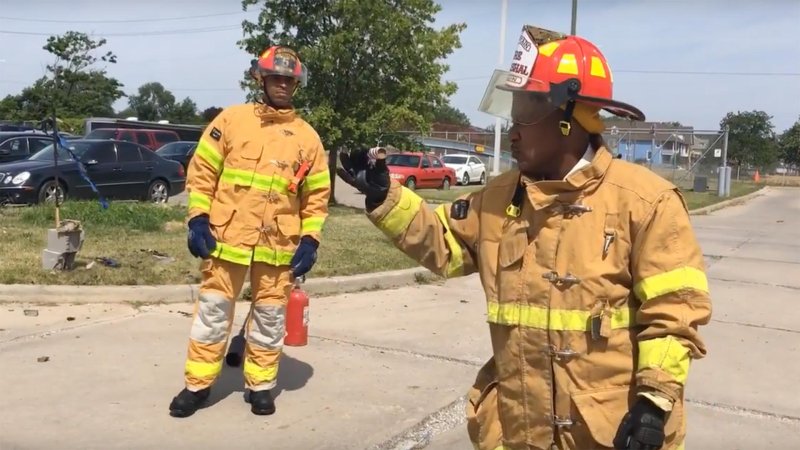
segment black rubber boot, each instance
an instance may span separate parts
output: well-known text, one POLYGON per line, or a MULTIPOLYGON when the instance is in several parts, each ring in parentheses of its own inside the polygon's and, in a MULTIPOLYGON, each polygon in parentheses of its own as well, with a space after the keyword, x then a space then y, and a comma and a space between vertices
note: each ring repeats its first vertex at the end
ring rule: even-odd
POLYGON ((209 396, 210 388, 206 388, 202 390, 195 392, 190 391, 184 388, 176 397, 174 397, 169 407, 171 416, 176 417, 188 417, 195 413, 203 404, 209 396))
POLYGON ((260 415, 269 415, 274 414, 276 410, 273 398, 269 390, 265 390, 263 391, 255 391, 257 392, 250 391, 249 398, 249 402, 251 405, 251 410, 253 414, 260 415))

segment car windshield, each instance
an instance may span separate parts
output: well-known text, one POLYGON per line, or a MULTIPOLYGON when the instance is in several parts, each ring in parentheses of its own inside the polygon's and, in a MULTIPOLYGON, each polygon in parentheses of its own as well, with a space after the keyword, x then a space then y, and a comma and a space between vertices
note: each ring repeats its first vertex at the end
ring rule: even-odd
POLYGON ((442 159, 443 163, 448 164, 466 164, 467 159, 463 157, 446 155, 442 157, 442 159))
POLYGON ((419 166, 420 158, 419 156, 411 155, 403 155, 396 154, 387 156, 386 161, 387 166, 417 167, 419 166))
MULTIPOLYGON (((50 161, 54 160, 54 154, 53 145, 51 144, 31 156, 28 160, 43 161, 50 161)), ((79 158, 90 148, 92 144, 87 142, 73 142, 69 142, 69 149, 75 156, 79 158)), ((73 156, 63 148, 59 147, 58 156, 58 161, 74 161, 73 156)))

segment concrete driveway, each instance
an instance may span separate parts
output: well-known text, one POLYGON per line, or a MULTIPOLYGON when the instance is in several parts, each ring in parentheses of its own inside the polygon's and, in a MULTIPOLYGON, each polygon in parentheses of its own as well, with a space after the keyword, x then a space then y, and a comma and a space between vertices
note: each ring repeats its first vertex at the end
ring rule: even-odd
MULTIPOLYGON (((460 398, 490 353, 484 303, 476 276, 436 284, 311 299, 311 337, 308 347, 288 347, 279 378, 276 416, 254 417, 243 400, 241 371, 227 367, 213 391, 211 405, 188 419, 173 419, 166 414, 169 401, 180 388, 192 305, 161 305, 136 308, 127 305, 43 306, 7 304, 0 307, 0 388, 0 449, 159 449, 237 448, 248 447, 292 449, 468 449, 460 398)), ((693 218, 707 261, 714 305, 713 322, 701 330, 709 350, 708 357, 693 364, 688 385, 689 449, 800 449, 800 398, 796 385, 800 372, 800 243, 800 190, 770 188, 768 192, 744 205, 693 218)), ((247 305, 239 303, 235 330, 241 322, 247 305)))

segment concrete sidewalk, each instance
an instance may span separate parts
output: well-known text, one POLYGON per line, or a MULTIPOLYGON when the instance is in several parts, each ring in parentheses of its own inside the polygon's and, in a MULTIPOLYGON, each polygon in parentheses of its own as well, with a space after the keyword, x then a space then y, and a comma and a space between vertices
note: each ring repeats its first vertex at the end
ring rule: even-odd
MULTIPOLYGON (((438 285, 428 285, 311 299, 310 345, 297 348, 288 347, 279 378, 276 416, 254 417, 243 400, 241 370, 226 368, 213 391, 211 405, 186 420, 168 417, 167 406, 180 387, 192 305, 163 305, 134 309, 127 305, 35 306, 39 316, 24 315, 25 305, 0 304, 0 389, 0 449, 192 449, 252 447, 290 449, 468 449, 460 399, 491 352, 480 283, 475 276, 438 285)), ((800 223, 800 190, 772 189, 767 194, 744 205, 693 218, 708 264, 714 307, 713 323, 701 329, 709 350, 708 357, 693 364, 688 385, 689 449, 800 449, 800 399, 794 382, 800 372, 800 310, 795 304, 800 291, 800 232, 791 229, 800 223)), ((248 305, 239 303, 235 330, 240 325, 248 305)))

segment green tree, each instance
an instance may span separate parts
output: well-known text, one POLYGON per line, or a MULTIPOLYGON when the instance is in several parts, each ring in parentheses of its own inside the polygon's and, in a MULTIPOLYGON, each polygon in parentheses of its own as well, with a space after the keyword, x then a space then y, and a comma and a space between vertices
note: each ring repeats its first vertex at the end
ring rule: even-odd
POLYGON ((800 165, 800 118, 790 128, 782 133, 779 140, 779 148, 781 157, 784 163, 797 166, 800 165))
POLYGON ((434 122, 445 124, 457 125, 470 128, 471 124, 468 116, 461 111, 449 104, 448 101, 437 106, 434 112, 434 122))
POLYGON ((202 119, 206 122, 211 122, 220 112, 224 109, 220 107, 215 107, 211 106, 213 107, 206 108, 201 114, 202 119))
POLYGON ((139 87, 137 95, 129 95, 129 107, 135 112, 138 119, 146 121, 155 121, 167 118, 175 106, 175 96, 159 82, 148 82, 139 87))
MULTIPOLYGON (((125 95, 121 89, 123 85, 117 80, 108 76, 105 68, 95 67, 101 62, 112 64, 116 63, 116 57, 110 50, 98 57, 93 54, 106 44, 106 39, 94 40, 84 33, 70 31, 62 35, 49 37, 43 49, 53 55, 54 59, 53 63, 46 66, 47 75, 35 81, 32 86, 26 88, 12 99, 18 106, 15 119, 38 120, 53 113, 54 107, 59 117, 114 116, 113 103, 125 95)), ((12 104, 6 98, 3 104, 12 104)))
MULTIPOLYGON (((442 105, 458 89, 454 82, 442 82, 442 76, 449 68, 441 60, 461 46, 459 35, 466 24, 453 24, 438 30, 432 27, 437 12, 442 8, 432 0, 384 1, 329 0, 322 2, 310 2, 306 0, 242 0, 243 8, 255 7, 260 9, 258 21, 243 23, 244 38, 238 44, 252 55, 257 55, 270 45, 286 45, 295 49, 309 69, 308 86, 299 90, 295 99, 296 106, 304 111, 307 119, 318 131, 326 147, 335 151, 339 148, 373 145, 380 136, 403 130, 428 131, 435 116, 437 105, 442 105)), ((251 89, 250 98, 261 94, 246 77, 241 86, 251 89)))
POLYGON ((190 124, 199 123, 201 119, 197 113, 197 107, 194 101, 187 97, 179 103, 174 104, 172 109, 169 113, 167 117, 172 123, 179 123, 190 124))
POLYGON ((773 130, 772 117, 763 111, 752 111, 738 112, 729 112, 720 122, 721 127, 729 126, 728 147, 728 159, 735 165, 748 165, 762 169, 770 166, 778 160, 778 152, 775 134, 773 130))

